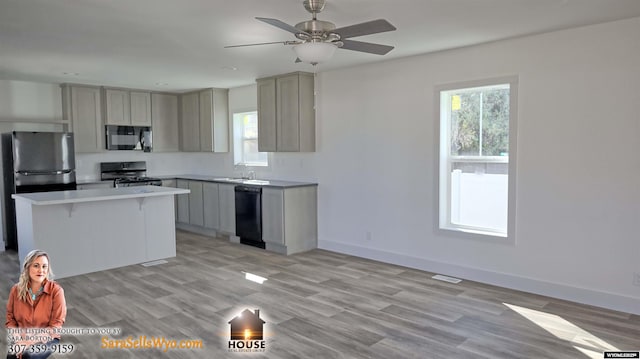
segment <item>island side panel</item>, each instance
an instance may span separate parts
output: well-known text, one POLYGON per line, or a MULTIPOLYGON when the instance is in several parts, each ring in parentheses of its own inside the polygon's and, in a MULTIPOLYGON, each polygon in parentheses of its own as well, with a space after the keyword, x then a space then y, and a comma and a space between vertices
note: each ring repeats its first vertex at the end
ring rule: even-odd
POLYGON ((35 249, 33 228, 32 223, 32 206, 30 202, 19 200, 14 200, 15 203, 17 234, 20 240, 19 243, 18 252, 20 264, 20 268, 22 270, 24 258, 29 252, 35 249))
POLYGON ((168 258, 176 256, 175 216, 174 206, 175 206, 174 196, 164 196, 160 197, 146 198, 144 205, 144 213, 145 233, 146 241, 145 245, 146 253, 146 261, 149 261, 168 258))

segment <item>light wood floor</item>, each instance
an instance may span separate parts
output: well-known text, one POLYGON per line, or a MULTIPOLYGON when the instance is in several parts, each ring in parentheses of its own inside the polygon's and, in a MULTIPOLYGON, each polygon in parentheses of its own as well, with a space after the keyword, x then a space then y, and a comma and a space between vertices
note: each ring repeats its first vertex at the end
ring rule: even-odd
MULTIPOLYGON (((58 280, 65 290, 68 307, 66 327, 120 327, 124 333, 119 339, 131 336, 163 336, 168 339, 203 339, 205 350, 108 350, 100 348, 100 336, 65 336, 62 341, 77 346, 72 355, 56 355, 57 358, 259 358, 601 358, 603 350, 640 350, 640 316, 632 315, 467 281, 457 285, 433 280, 430 273, 321 250, 290 256, 284 256, 214 238, 178 231, 177 256, 160 265, 148 267, 137 265, 58 280), (264 327, 267 350, 264 354, 228 352, 229 321, 244 309, 260 309, 260 316, 267 322, 264 327), (245 280, 243 271, 269 278, 262 285, 245 280)), ((10 286, 18 279, 18 261, 16 252, 0 254, 0 300, 5 304, 10 286)), ((2 354, 7 350, 2 339, 2 354)), ((0 338, 6 338, 3 327, 0 338)), ((51 264, 55 272, 55 257, 51 264)))

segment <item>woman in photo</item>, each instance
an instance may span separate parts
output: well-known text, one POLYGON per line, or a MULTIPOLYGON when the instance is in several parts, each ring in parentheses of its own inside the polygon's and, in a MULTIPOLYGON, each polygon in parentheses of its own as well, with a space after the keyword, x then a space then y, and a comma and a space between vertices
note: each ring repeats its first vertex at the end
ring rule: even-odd
POLYGON ((48 254, 40 250, 34 250, 27 254, 24 260, 23 269, 18 282, 11 289, 7 305, 6 322, 6 327, 9 333, 14 339, 14 343, 8 343, 8 359, 18 358, 23 359, 44 359, 51 355, 50 346, 58 344, 60 336, 55 330, 63 326, 66 316, 66 305, 63 288, 57 283, 52 280, 53 275, 48 254))

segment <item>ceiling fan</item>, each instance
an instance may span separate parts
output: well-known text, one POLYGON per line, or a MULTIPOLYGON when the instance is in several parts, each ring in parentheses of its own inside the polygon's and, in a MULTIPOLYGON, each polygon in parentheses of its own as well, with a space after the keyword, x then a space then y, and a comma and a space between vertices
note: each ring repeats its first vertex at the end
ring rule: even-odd
POLYGON ((316 15, 323 10, 326 2, 325 0, 304 0, 303 4, 306 10, 312 14, 312 20, 304 21, 292 26, 280 20, 269 18, 256 17, 256 19, 294 34, 297 40, 226 46, 228 48, 274 44, 294 45, 293 49, 298 57, 295 62, 305 62, 314 65, 329 60, 337 48, 380 55, 385 55, 394 48, 393 46, 350 40, 350 38, 372 34, 396 30, 396 28, 386 20, 380 19, 338 28, 331 22, 318 20, 316 15))

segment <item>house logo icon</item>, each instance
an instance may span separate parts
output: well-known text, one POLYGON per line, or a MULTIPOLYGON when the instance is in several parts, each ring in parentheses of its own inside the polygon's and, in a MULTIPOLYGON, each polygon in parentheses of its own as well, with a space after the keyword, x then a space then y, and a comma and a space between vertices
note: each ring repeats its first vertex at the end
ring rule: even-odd
POLYGON ((265 321, 260 318, 260 312, 258 308, 253 312, 246 308, 241 314, 237 316, 229 322, 230 326, 230 336, 231 340, 263 340, 263 326, 265 321))
POLYGON ((264 352, 266 343, 264 342, 263 327, 266 322, 260 318, 260 310, 256 308, 253 312, 246 308, 245 310, 228 322, 230 329, 229 351, 242 352, 264 352))

